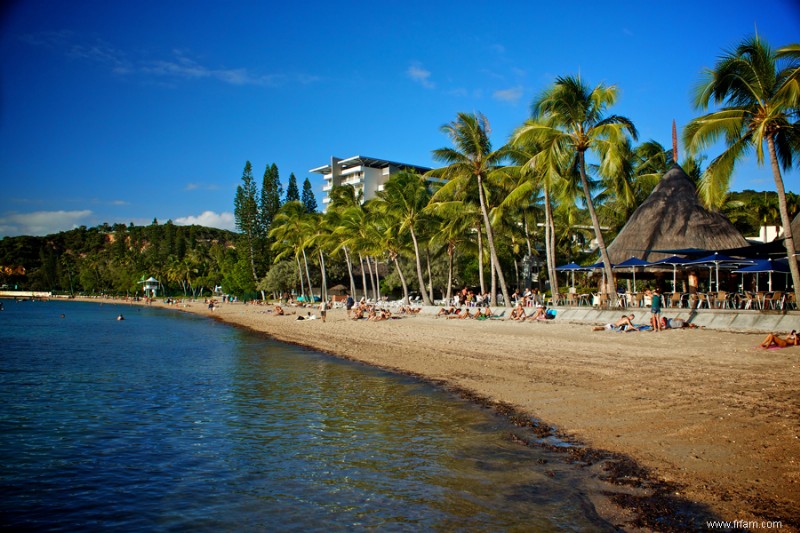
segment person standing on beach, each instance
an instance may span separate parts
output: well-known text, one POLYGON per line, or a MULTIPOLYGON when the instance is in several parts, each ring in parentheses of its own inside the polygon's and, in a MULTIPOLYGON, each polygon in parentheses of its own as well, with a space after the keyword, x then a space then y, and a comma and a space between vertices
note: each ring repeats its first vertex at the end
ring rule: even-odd
POLYGON ((656 288, 652 296, 651 301, 651 315, 652 313, 651 324, 654 331, 661 331, 661 314, 662 298, 660 289, 656 288))
POLYGON ((321 320, 322 318, 323 324, 326 320, 326 316, 327 310, 328 305, 326 300, 324 299, 323 298, 319 306, 320 316, 321 320))
POLYGON ((351 310, 355 303, 353 298, 348 292, 346 295, 345 305, 348 319, 351 315, 351 310))

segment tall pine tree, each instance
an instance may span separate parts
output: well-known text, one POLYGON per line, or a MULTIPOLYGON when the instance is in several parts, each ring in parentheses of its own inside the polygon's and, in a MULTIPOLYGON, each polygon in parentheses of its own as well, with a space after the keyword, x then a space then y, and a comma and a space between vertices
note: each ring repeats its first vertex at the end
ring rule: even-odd
POLYGON ((250 268, 254 285, 258 280, 256 269, 256 259, 255 254, 259 232, 259 219, 257 199, 257 187, 253 177, 251 164, 248 160, 245 165, 242 177, 242 182, 237 188, 234 204, 234 211, 236 227, 241 234, 243 245, 240 249, 246 254, 246 260, 250 268))
POLYGON ((277 164, 267 165, 263 177, 259 209, 260 226, 263 232, 259 241, 258 252, 260 263, 264 270, 267 270, 271 260, 271 244, 268 235, 271 228, 273 220, 281 205, 282 188, 277 164))
POLYGON ((306 178, 303 185, 302 196, 301 200, 304 207, 307 213, 311 214, 316 212, 318 207, 312 188, 309 178, 306 178))
POLYGON ((284 204, 292 201, 300 201, 300 193, 295 175, 291 172, 289 179, 285 197, 284 204))

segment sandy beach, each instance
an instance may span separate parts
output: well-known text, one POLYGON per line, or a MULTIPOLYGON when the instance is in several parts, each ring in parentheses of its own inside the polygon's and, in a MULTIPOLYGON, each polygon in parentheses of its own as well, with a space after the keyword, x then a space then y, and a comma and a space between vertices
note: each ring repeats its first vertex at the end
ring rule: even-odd
POLYGON ((543 427, 555 426, 556 434, 569 441, 627 457, 644 468, 658 495, 702 509, 721 520, 780 521, 785 532, 800 528, 800 347, 766 350, 756 348, 764 335, 697 329, 623 333, 592 331, 591 325, 559 321, 529 322, 457 320, 420 316, 377 322, 348 320, 344 310, 329 311, 327 321, 297 321, 295 316, 272 316, 271 307, 225 303, 211 312, 200 302, 172 306, 265 333, 275 338, 390 370, 416 375, 447 387, 471 392, 475 399, 536 418, 543 427))

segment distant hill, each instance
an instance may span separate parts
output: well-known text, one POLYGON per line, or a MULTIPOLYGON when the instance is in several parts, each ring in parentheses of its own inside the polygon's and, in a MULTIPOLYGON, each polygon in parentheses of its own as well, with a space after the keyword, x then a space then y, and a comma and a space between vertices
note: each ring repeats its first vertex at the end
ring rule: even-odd
POLYGON ((29 236, 5 237, 0 241, 0 286, 11 289, 54 291, 67 293, 94 292, 107 292, 117 294, 133 294, 139 286, 138 282, 145 277, 154 276, 165 284, 184 292, 208 290, 219 282, 226 262, 235 261, 234 244, 238 234, 230 231, 194 225, 181 227, 169 221, 163 224, 155 222, 148 226, 102 225, 90 228, 82 227, 41 237, 29 236))

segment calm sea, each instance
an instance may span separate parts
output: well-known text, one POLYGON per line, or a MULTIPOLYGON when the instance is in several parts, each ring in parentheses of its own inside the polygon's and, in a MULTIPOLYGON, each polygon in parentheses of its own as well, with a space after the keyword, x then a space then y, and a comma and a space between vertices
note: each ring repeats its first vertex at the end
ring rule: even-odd
POLYGON ((583 493, 580 472, 546 452, 510 442, 512 428, 502 418, 419 381, 276 342, 250 332, 191 315, 148 308, 68 302, 5 302, 0 326, 0 528, 59 531, 115 530, 124 531, 329 531, 334 530, 589 531, 610 528, 596 516, 583 493))

